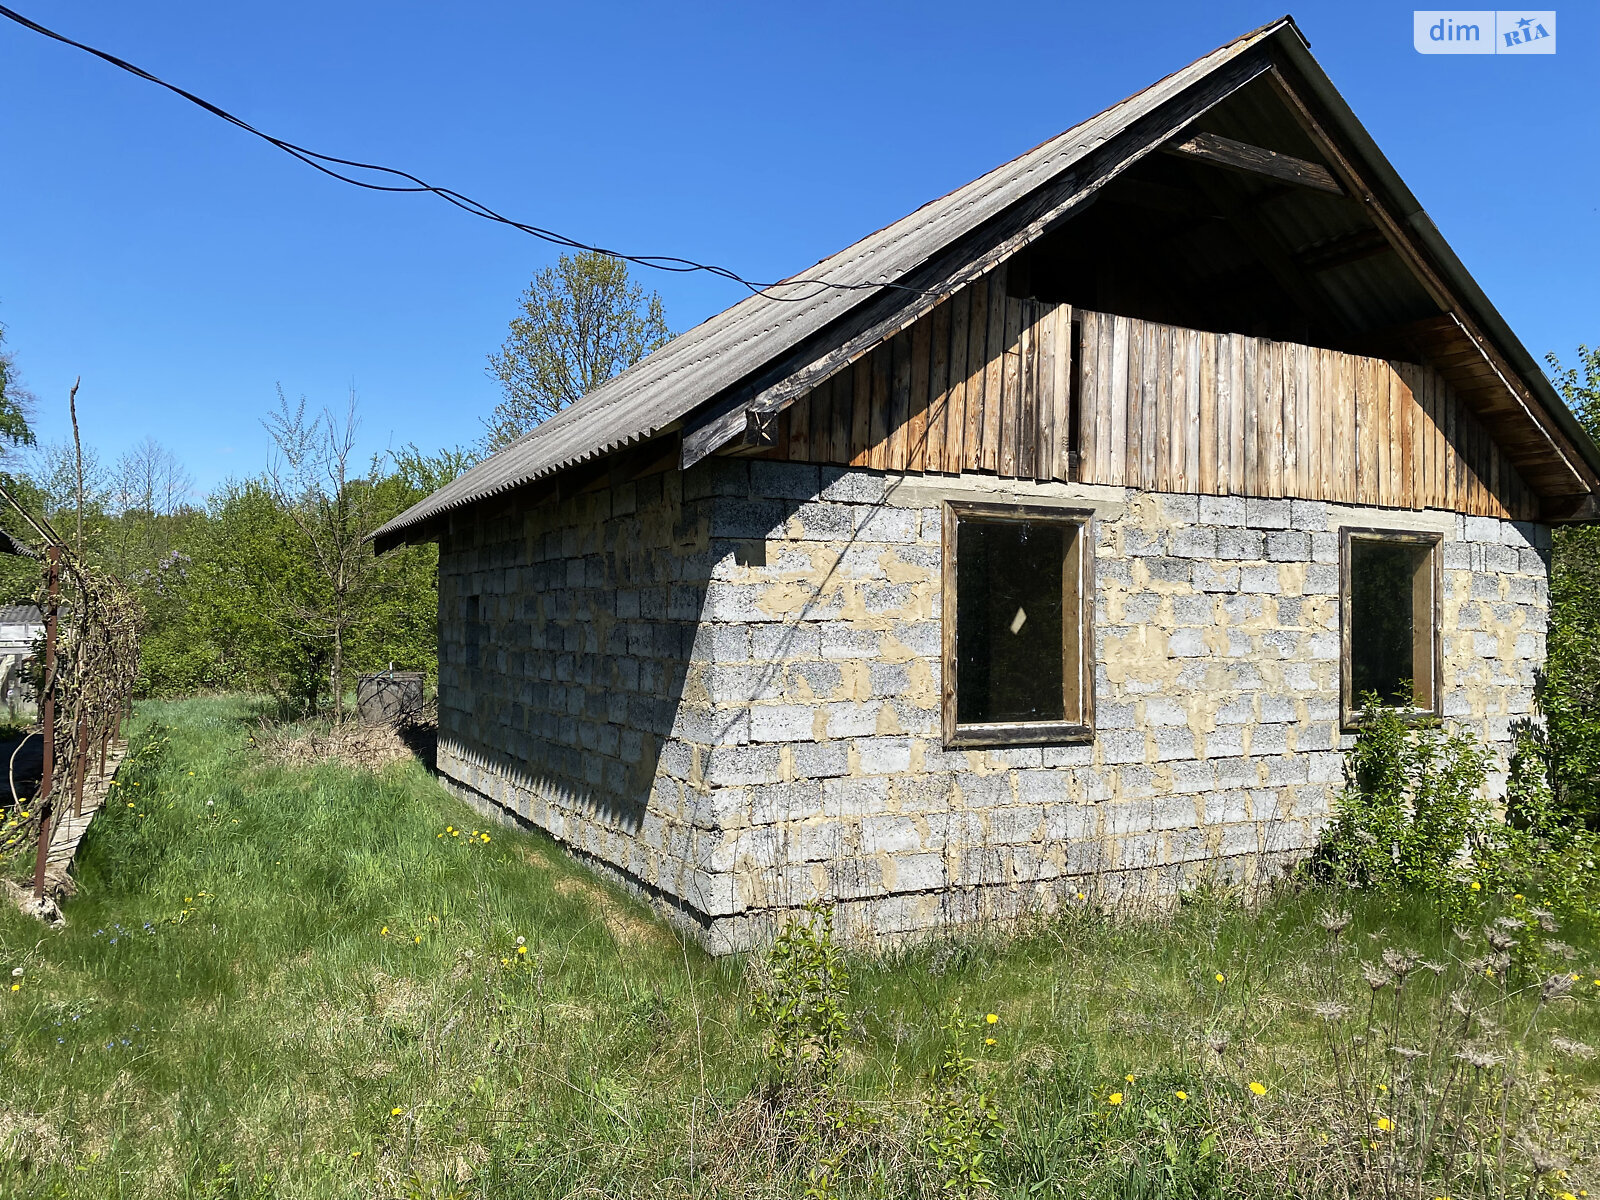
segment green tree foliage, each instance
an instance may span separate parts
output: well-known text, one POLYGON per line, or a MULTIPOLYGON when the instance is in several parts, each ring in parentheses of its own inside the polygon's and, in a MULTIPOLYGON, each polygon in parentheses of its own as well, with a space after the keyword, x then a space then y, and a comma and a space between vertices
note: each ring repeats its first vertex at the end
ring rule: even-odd
MULTIPOLYGON (((1550 615, 1546 665, 1537 697, 1548 730, 1539 752, 1548 764, 1553 807, 1568 818, 1600 829, 1600 526, 1587 525, 1558 528, 1554 534, 1551 567, 1550 615)), ((1577 366, 1564 367, 1554 354, 1549 357, 1555 383, 1589 435, 1600 441, 1600 348, 1579 346, 1577 366)))
POLYGON ((31 445, 35 440, 28 418, 28 407, 32 398, 23 388, 17 373, 13 355, 5 349, 5 327, 0 325, 0 442, 12 446, 31 445))
POLYGON ((486 421, 486 447, 494 451, 513 441, 670 340, 659 295, 629 281, 626 263, 599 253, 584 252, 574 256, 562 255, 555 266, 540 270, 519 300, 519 313, 513 319, 501 351, 489 356, 489 372, 499 380, 505 397, 486 421))
MULTIPOLYGON (((476 461, 473 452, 456 448, 428 454, 414 445, 377 459, 355 461, 352 445, 355 415, 307 417, 303 407, 286 405, 281 399, 268 424, 294 452, 298 467, 284 455, 275 473, 225 483, 202 503, 194 496, 191 477, 172 453, 149 439, 106 467, 86 445, 85 545, 90 562, 113 571, 133 585, 149 617, 142 639, 143 694, 167 695, 226 689, 268 692, 301 713, 332 705, 336 678, 341 692, 350 674, 386 668, 436 671, 437 550, 432 544, 402 548, 378 558, 366 538, 374 529, 452 479, 476 461)), ((66 529, 76 518, 76 473, 68 445, 38 448, 10 485, 24 504, 66 529)), ((0 584, 7 602, 31 600, 38 583, 37 563, 0 557, 0 584)), ((21 526, 12 531, 37 541, 21 526)))

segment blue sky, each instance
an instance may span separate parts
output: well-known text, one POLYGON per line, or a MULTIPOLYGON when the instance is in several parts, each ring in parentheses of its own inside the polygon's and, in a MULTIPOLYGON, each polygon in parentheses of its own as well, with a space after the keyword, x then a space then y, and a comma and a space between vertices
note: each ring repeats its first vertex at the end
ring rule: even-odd
MULTIPOLYGON (((136 62, 281 136, 329 153, 399 165, 532 222, 632 251, 686 255, 767 279, 794 272, 1283 11, 1272 3, 902 3, 695 5, 324 3, 230 4, 9 0, 28 16, 136 62)), ((364 193, 327 179, 166 93, 72 50, 0 21, 0 315, 49 439, 64 433, 66 391, 77 374, 86 435, 109 458, 150 435, 182 457, 202 489, 262 468, 273 387, 337 406, 356 387, 367 448, 473 442, 498 392, 483 370, 529 277, 555 253, 525 236, 469 218, 431 198, 364 193)), ((1561 9, 1555 57, 1417 56, 1410 7, 1303 2, 1294 11, 1318 58, 1502 312, 1536 356, 1600 341, 1600 58, 1594 5, 1561 9)), ((739 298, 734 286, 705 278, 647 274, 679 331, 739 298)))

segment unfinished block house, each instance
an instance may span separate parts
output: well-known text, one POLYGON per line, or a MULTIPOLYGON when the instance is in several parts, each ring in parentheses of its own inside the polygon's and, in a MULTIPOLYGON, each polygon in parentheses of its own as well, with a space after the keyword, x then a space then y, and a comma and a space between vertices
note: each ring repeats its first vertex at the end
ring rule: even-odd
POLYGON ((1376 694, 1466 726, 1503 749, 1532 706, 1545 641, 1549 526, 1594 517, 1600 455, 1316 64, 1289 18, 1241 38, 778 286, 702 323, 384 527, 377 543, 439 542, 439 774, 478 805, 539 828, 655 899, 716 950, 749 947, 796 905, 830 901, 850 932, 890 935, 1138 889, 1172 890, 1201 870, 1241 877, 1273 869, 1311 848, 1328 813, 1363 697, 1376 694))

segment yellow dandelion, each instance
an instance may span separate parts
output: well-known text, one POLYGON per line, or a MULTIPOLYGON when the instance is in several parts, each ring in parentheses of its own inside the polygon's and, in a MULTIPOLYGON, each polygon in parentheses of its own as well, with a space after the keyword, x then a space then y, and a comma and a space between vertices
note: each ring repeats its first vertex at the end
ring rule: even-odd
POLYGON ((361 1150, 356 1150, 351 1152, 351 1159, 358 1159, 361 1155, 361 1150))
POLYGON ((386 925, 381 928, 380 932, 380 936, 387 936, 390 932, 388 927, 386 925))
POLYGON ((1520 901, 1525 898, 1523 894, 1519 893, 1513 895, 1513 899, 1520 901))
POLYGON ((1380 1083, 1376 1085, 1378 1091, 1387 1093, 1388 1089, 1386 1085, 1380 1083))
POLYGON ((999 1019, 998 1015, 994 1013, 988 1013, 985 1019, 987 1024, 992 1025, 996 1024, 999 1019))
POLYGON ((414 944, 420 944, 421 939, 420 935, 414 936, 414 944))
POLYGON ((1076 897, 1078 901, 1082 901, 1086 899, 1085 893, 1078 892, 1076 897))
POLYGON ((1135 1077, 1132 1073, 1128 1073, 1130 1074, 1125 1075, 1125 1082, 1132 1085, 1135 1081, 1135 1077))
POLYGON ((491 840, 490 836, 486 833, 481 835, 481 839, 483 843, 489 843, 491 840))
POLYGON ((989 1046, 993 1046, 997 1044, 997 1040, 993 1037, 989 1037, 985 1039, 985 1045, 989 1046))
POLYGON ((525 956, 527 952, 527 948, 526 945, 518 945, 516 953, 521 956, 525 956))
POLYGON ((1481 884, 1477 881, 1472 881, 1469 886, 1471 891, 1477 891, 1481 890, 1481 884))
POLYGON ((459 831, 451 830, 449 834, 453 837, 459 837, 459 831))
POLYGON ((1219 971, 1214 977, 1216 983, 1221 984, 1225 983, 1225 975, 1219 971))
POLYGON ((1122 1092, 1113 1092, 1108 1097, 1108 1105, 1117 1106, 1122 1105, 1124 1097, 1122 1092))
POLYGON ((1376 1122, 1377 1128, 1384 1132, 1389 1132, 1393 1130, 1393 1124, 1392 1120, 1386 1117, 1379 1117, 1376 1122))
POLYGON ((1174 1092, 1174 1096, 1181 1101, 1187 1101, 1189 1097, 1186 1091, 1182 1090, 1178 1090, 1174 1092))
POLYGON ((500 960, 502 965, 509 965, 510 959, 507 957, 502 956, 500 960))
POLYGON ((397 1117, 403 1115, 405 1110, 402 1107, 396 1106, 391 1109, 390 1117, 397 1117))
POLYGON ((13 992, 17 992, 21 990, 21 984, 13 983, 10 990, 13 992))
POLYGON ((1251 1081, 1248 1086, 1250 1091, 1255 1095, 1259 1097, 1265 1095, 1267 1090, 1266 1086, 1256 1081, 1251 1081))
POLYGON ((1559 1196, 1558 1200, 1577 1200, 1577 1198, 1572 1192, 1561 1192, 1559 1196))

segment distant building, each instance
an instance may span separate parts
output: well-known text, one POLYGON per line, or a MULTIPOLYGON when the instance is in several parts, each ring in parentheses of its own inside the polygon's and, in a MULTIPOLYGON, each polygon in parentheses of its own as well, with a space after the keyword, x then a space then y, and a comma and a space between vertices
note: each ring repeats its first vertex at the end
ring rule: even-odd
POLYGON ((830 902, 847 931, 889 935, 1137 890, 1171 892, 1202 871, 1241 879, 1279 868, 1313 847, 1330 810, 1364 696, 1375 691, 1509 748, 1514 724, 1534 720, 1534 677, 1545 655, 1550 525, 1596 519, 1600 454, 1285 20, 1260 28, 770 290, 705 321, 383 527, 376 545, 439 542, 439 773, 457 793, 539 827, 659 901, 717 951, 753 946, 799 904, 830 902))

